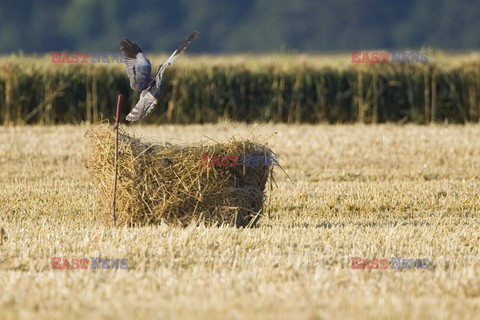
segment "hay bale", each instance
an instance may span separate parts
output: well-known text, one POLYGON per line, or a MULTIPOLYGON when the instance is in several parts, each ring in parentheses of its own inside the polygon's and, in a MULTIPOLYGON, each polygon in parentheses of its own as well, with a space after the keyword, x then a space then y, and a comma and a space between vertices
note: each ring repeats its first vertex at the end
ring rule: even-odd
MULTIPOLYGON (((217 156, 249 154, 260 157, 268 161, 275 154, 267 147, 248 140, 240 141, 233 139, 226 143, 210 144, 201 144, 185 146, 165 144, 146 143, 128 135, 121 129, 119 136, 118 180, 117 189, 117 226, 157 224, 163 221, 169 224, 185 226, 193 222, 203 222, 208 225, 225 224, 239 226, 254 226, 258 220, 264 204, 266 183, 273 173, 273 166, 268 164, 256 166, 249 165, 207 166, 202 161, 202 155, 208 154, 217 156)), ((101 124, 92 127, 89 133, 90 141, 90 157, 88 164, 96 191, 97 201, 103 222, 107 224, 112 224, 111 207, 113 183, 115 139, 112 127, 105 124, 101 124)))

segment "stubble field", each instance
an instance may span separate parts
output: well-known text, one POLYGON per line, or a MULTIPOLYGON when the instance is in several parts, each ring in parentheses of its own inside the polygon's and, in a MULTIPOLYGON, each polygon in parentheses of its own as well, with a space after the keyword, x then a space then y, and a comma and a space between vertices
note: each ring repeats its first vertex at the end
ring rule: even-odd
POLYGON ((428 319, 480 319, 480 126, 402 126, 390 125, 368 126, 250 125, 222 123, 214 125, 128 127, 127 131, 150 140, 184 142, 212 139, 222 141, 233 135, 263 137, 279 156, 279 161, 292 180, 279 168, 275 169, 277 186, 268 192, 268 212, 256 229, 192 226, 183 229, 166 226, 112 229, 97 222, 94 193, 85 164, 88 152, 85 126, 27 127, 0 127, 0 319, 53 319, 141 319, 160 318, 183 319, 277 319, 281 318, 330 319, 335 318, 428 319), (51 257, 87 258, 98 257, 128 259, 128 270, 51 270, 51 257), (351 270, 351 257, 428 259, 430 264, 427 270, 351 270))

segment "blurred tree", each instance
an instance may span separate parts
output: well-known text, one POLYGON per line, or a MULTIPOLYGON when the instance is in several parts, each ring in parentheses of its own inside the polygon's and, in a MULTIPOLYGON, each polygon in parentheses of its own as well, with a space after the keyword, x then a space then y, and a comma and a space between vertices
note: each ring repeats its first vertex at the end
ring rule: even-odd
POLYGON ((256 1, 252 0, 188 0, 166 1, 144 0, 137 1, 119 0, 5 0, 0 3, 0 52, 7 53, 12 51, 45 52, 56 50, 99 51, 118 51, 118 41, 125 36, 137 42, 146 51, 169 52, 178 44, 179 40, 195 29, 201 31, 201 36, 190 51, 205 52, 268 52, 282 50, 318 51, 325 50, 389 49, 393 48, 430 46, 452 49, 480 48, 480 25, 477 20, 480 13, 480 2, 476 0, 396 0, 387 2, 378 0, 339 0, 335 1, 315 0, 292 0, 281 5, 275 0, 256 1))

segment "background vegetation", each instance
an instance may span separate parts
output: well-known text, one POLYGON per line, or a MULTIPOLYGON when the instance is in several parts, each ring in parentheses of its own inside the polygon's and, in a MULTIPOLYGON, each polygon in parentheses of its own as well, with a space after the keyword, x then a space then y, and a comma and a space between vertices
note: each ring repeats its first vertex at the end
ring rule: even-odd
POLYGON ((410 0, 398 1, 366 0, 361 2, 354 0, 299 0, 289 1, 287 5, 281 5, 275 0, 234 0, 230 1, 214 0, 141 1, 119 0, 41 0, 8 0, 0 2, 0 52, 8 53, 22 50, 29 53, 36 52, 40 53, 58 50, 82 51, 117 50, 117 41, 126 35, 137 42, 147 51, 165 52, 176 46, 178 41, 197 28, 202 33, 197 43, 188 50, 191 52, 276 52, 280 50, 319 51, 389 48, 418 48, 428 46, 446 49, 467 49, 480 48, 480 25, 477 19, 480 14, 480 2, 475 0, 410 0))
MULTIPOLYGON (((404 64, 400 63, 368 64, 350 64, 351 55, 319 56, 290 55, 216 56, 183 57, 177 64, 166 72, 163 85, 163 92, 156 110, 145 121, 149 123, 195 123, 216 122, 223 119, 248 122, 265 121, 293 123, 344 122, 404 122, 425 123, 446 121, 455 123, 476 122, 480 120, 480 61, 477 54, 461 55, 445 55, 440 52, 430 52, 429 63, 404 64)), ((126 98, 121 114, 126 115, 139 97, 130 89, 125 66, 121 64, 52 64, 49 57, 32 58, 16 56, 0 60, 0 123, 9 124, 32 123, 66 123, 95 122, 101 119, 113 117, 117 94, 123 94, 126 98)), ((154 56, 152 60, 156 67, 163 61, 164 57, 154 56)))
MULTIPOLYGON (((480 119, 480 76, 478 55, 465 59, 449 52, 440 59, 429 56, 428 64, 351 66, 348 52, 355 50, 385 50, 408 49, 432 52, 432 47, 444 50, 468 51, 480 48, 479 2, 471 0, 366 1, 344 0, 332 1, 296 0, 283 7, 273 0, 256 1, 182 0, 175 1, 79 0, 59 1, 8 0, 0 3, 0 52, 5 55, 0 61, 0 124, 34 123, 67 123, 94 122, 103 117, 111 118, 117 93, 127 97, 123 115, 139 97, 129 89, 124 67, 119 65, 71 66, 53 64, 43 55, 52 51, 83 52, 118 52, 118 41, 124 37, 134 39, 146 52, 169 53, 191 31, 200 29, 200 36, 187 52, 195 58, 184 59, 166 73, 163 94, 157 109, 147 122, 193 123, 214 122, 223 119, 239 121, 268 121, 294 123, 343 122, 362 122, 373 123, 391 121, 422 123, 445 121, 460 123, 475 122, 480 119), (336 52, 327 58, 325 52, 336 52), (312 54, 303 57, 298 52, 312 54)), ((162 63, 158 56, 154 63, 162 63)))

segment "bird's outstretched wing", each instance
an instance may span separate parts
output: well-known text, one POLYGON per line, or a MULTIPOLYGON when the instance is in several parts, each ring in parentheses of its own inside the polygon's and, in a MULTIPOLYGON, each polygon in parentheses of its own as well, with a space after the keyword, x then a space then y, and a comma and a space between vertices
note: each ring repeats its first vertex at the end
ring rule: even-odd
MULTIPOLYGON (((143 77, 142 87, 142 92, 139 100, 136 105, 127 116, 125 120, 132 121, 136 121, 144 117, 152 111, 158 100, 157 99, 160 92, 160 86, 163 73, 167 67, 171 65, 199 34, 197 30, 188 37, 184 40, 167 60, 164 64, 160 66, 153 80, 151 79, 150 70, 150 63, 138 47, 137 45, 125 39, 127 45, 130 46, 128 50, 132 55, 135 54, 136 59, 127 60, 127 65, 129 73, 130 81, 132 88, 139 90, 138 87, 139 81, 132 77, 130 71, 129 63, 131 63, 133 76, 137 75, 138 80, 138 62, 132 63, 128 61, 138 61, 142 59, 148 63, 148 74, 150 77, 150 81, 146 82, 146 77, 143 77), (135 83, 137 86, 133 87, 135 83)), ((123 52, 124 52, 122 42, 121 44, 123 52)))
POLYGON ((130 112, 127 116, 126 119, 128 121, 136 121, 144 117, 152 111, 154 107, 157 103, 157 99, 151 94, 149 90, 144 90, 141 94, 139 100, 135 106, 130 112))
POLYGON ((127 68, 127 72, 129 77, 130 83, 131 88, 135 90, 142 91, 148 87, 151 83, 153 79, 151 75, 151 63, 142 51, 137 44, 125 38, 125 39, 119 42, 120 48, 124 55, 125 61, 127 68))
POLYGON ((197 31, 195 31, 190 35, 183 41, 166 61, 166 62, 161 65, 158 70, 155 76, 155 84, 158 88, 159 87, 162 79, 163 74, 166 68, 173 64, 176 60, 185 50, 198 35, 200 33, 197 31))

